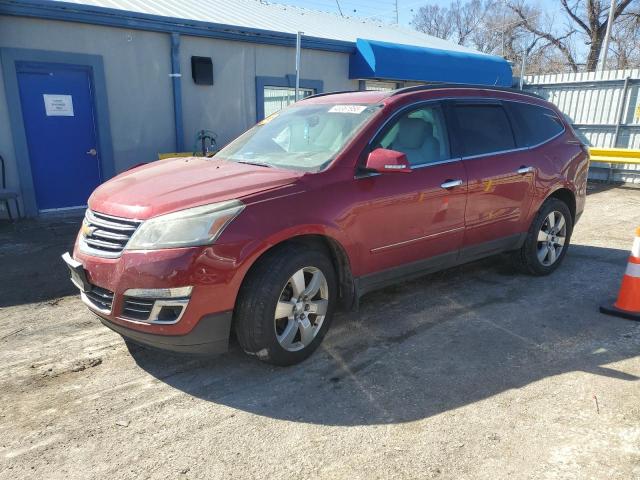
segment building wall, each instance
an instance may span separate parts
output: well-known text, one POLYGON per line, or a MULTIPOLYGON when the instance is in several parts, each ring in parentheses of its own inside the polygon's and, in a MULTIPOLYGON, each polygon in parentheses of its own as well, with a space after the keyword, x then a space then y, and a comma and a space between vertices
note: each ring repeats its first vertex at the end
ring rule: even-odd
MULTIPOLYGON (((181 43, 182 96, 184 108, 185 143, 186 149, 192 149, 196 132, 201 129, 212 130, 218 134, 218 144, 224 145, 256 122, 256 93, 255 76, 283 77, 295 74, 295 49, 284 47, 227 41, 196 37, 183 37, 181 43), (214 86, 197 85, 192 81, 190 60, 191 56, 206 56, 213 58, 214 86)), ((301 79, 322 80, 325 91, 358 89, 358 81, 348 79, 348 55, 338 53, 313 50, 303 50, 301 54, 301 79)))
MULTIPOLYGON (((171 47, 169 34, 56 21, 0 16, 0 48, 18 48, 98 55, 103 56, 116 173, 138 163, 156 159, 158 152, 175 152, 173 97, 171 79, 171 47)), ((295 48, 185 36, 181 37, 181 51, 182 92, 185 149, 192 150, 196 133, 200 128, 217 132, 219 145, 223 145, 256 122, 255 76, 284 77, 295 73, 295 48), (190 59, 192 55, 213 57, 214 86, 195 85, 191 77, 190 59)), ((324 91, 358 89, 358 81, 348 80, 348 54, 303 49, 301 61, 301 77, 306 79, 323 81, 324 91)), ((0 75, 0 154, 6 159, 8 186, 19 187, 17 169, 3 81, 0 75)))
MULTIPOLYGON (((117 171, 150 158, 158 151, 173 149, 174 140, 172 134, 174 122, 171 90, 169 49, 170 41, 168 36, 161 34, 43 20, 8 17, 0 17, 0 47, 6 47, 102 55, 104 63, 115 166, 117 171)), ((6 116, 6 101, 0 104, 0 116, 6 116)), ((0 135, 4 136, 9 123, 2 122, 0 135)), ((7 156, 13 156, 12 150, 7 156)))

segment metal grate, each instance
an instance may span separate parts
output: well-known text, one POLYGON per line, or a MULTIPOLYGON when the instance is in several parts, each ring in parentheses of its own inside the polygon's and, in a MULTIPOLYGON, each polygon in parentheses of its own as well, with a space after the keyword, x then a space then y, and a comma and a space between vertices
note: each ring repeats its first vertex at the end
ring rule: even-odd
POLYGON ((154 305, 155 301, 154 299, 148 299, 133 297, 128 297, 124 296, 123 312, 123 316, 133 319, 146 321, 148 320, 154 305))
POLYGON ((110 312, 112 307, 114 292, 97 286, 93 286, 89 292, 85 292, 84 294, 93 307, 99 310, 110 312))
POLYGON ((133 234, 142 222, 137 220, 115 217, 88 210, 87 209, 81 232, 81 245, 86 252, 99 256, 111 257, 115 257, 119 256, 133 234))

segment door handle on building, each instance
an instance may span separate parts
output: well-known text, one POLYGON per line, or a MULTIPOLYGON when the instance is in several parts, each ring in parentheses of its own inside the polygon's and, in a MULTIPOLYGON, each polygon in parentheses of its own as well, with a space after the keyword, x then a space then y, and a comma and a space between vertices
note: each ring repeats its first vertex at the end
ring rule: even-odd
POLYGON ((455 180, 448 180, 441 184, 441 188, 446 189, 451 189, 458 186, 462 185, 463 181, 459 179, 455 180))
POLYGON ((521 166, 517 171, 517 173, 523 175, 528 173, 532 173, 534 171, 534 167, 530 166, 521 166))
POLYGON ((92 156, 96 156, 97 154, 97 150, 95 148, 91 148, 91 149, 85 152, 87 154, 92 156))

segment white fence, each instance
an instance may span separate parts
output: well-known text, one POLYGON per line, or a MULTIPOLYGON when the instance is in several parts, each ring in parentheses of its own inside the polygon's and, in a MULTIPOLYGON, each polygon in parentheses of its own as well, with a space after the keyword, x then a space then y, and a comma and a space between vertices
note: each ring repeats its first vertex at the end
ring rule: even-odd
MULTIPOLYGON (((571 119, 576 130, 583 134, 591 146, 605 148, 625 148, 640 149, 640 68, 630 70, 614 70, 602 72, 587 72, 564 74, 526 76, 524 89, 538 94, 554 104, 571 119)), ((590 178, 640 183, 640 167, 635 165, 627 165, 619 167, 613 167, 607 164, 593 164, 590 174, 590 178)))

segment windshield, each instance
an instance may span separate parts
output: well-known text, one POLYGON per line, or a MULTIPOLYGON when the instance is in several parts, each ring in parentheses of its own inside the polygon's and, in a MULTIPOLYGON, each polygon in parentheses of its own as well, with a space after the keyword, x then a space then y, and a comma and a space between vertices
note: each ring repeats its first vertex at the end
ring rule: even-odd
POLYGON ((328 165, 362 126, 380 109, 381 105, 337 104, 310 104, 292 106, 274 114, 259 123, 218 152, 216 156, 231 161, 307 171, 320 171, 328 165))

